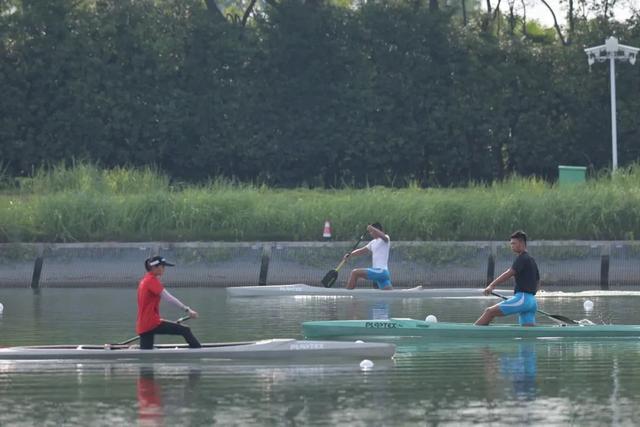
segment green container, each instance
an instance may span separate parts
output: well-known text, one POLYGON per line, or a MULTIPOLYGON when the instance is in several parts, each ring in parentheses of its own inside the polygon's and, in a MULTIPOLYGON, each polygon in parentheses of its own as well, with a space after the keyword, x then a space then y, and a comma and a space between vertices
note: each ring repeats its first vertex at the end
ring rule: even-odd
POLYGON ((566 185, 580 183, 584 183, 586 174, 586 167, 580 166, 568 166, 558 165, 559 173, 559 185, 566 185))

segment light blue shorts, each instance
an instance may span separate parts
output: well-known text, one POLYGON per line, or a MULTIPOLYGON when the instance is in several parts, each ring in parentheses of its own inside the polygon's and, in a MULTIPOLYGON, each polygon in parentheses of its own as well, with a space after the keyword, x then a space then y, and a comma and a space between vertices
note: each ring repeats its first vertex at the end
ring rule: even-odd
POLYGON ((367 268, 367 279, 375 282, 379 289, 383 289, 392 286, 388 269, 378 268, 367 268))
POLYGON ((535 324, 535 315, 537 308, 537 302, 535 296, 532 294, 524 292, 518 292, 512 297, 499 304, 499 307, 503 315, 519 314, 519 321, 520 325, 529 324, 535 324))

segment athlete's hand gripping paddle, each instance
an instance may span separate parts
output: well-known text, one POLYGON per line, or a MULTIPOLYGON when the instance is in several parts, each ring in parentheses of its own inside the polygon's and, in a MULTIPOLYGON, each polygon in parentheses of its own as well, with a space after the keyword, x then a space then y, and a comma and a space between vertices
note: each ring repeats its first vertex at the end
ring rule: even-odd
MULTIPOLYGON (((346 263, 348 257, 344 257, 335 269, 329 271, 323 278, 321 282, 325 287, 329 288, 334 284, 338 277, 338 272, 342 266, 346 263)), ((367 234, 366 230, 359 238, 355 244, 349 252, 349 253, 356 249, 357 247, 367 234)))

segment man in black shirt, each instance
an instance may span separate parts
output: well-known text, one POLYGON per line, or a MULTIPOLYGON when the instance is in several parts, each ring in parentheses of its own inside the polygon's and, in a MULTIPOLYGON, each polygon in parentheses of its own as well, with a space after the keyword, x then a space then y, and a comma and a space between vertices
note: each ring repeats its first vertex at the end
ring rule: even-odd
POLYGON ((511 267, 489 284, 484 291, 484 295, 490 295, 497 285, 506 281, 515 275, 514 297, 487 308, 474 325, 488 326, 495 317, 519 313, 519 322, 521 326, 535 326, 535 315, 537 308, 537 302, 535 296, 540 278, 536 262, 528 253, 526 249, 527 235, 522 231, 516 231, 511 235, 510 244, 512 251, 518 255, 511 267))

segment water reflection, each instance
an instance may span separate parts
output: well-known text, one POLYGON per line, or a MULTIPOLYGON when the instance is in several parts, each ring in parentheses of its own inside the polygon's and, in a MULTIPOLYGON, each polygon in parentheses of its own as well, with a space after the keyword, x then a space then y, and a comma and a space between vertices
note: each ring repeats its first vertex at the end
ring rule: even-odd
POLYGON ((139 408, 138 415, 138 421, 140 425, 151 426, 159 426, 163 425, 164 411, 162 405, 161 386, 155 379, 154 370, 152 366, 140 366, 137 382, 137 395, 139 408))
POLYGON ((320 365, 308 365, 213 362, 191 364, 133 363, 64 363, 58 362, 0 363, 0 406, 12 409, 0 414, 0 425, 16 425, 20 419, 29 419, 32 425, 69 425, 70 416, 86 425, 271 425, 489 425, 499 420, 506 425, 538 424, 543 425, 630 425, 637 414, 638 376, 637 358, 640 353, 640 344, 636 341, 587 343, 542 340, 497 342, 422 342, 400 344, 400 356, 386 366, 380 361, 371 372, 360 372, 357 363, 320 365))
MULTIPOLYGON (((138 407, 138 421, 139 425, 148 426, 160 426, 164 425, 165 411, 163 403, 163 391, 159 380, 156 380, 156 374, 154 365, 140 365, 138 368, 137 389, 138 407)), ((197 394, 197 388, 201 375, 201 370, 194 367, 189 367, 186 372, 185 378, 180 378, 183 392, 178 394, 174 389, 171 395, 172 406, 184 407, 189 406, 191 398, 194 394, 197 394)))
POLYGON ((507 348, 495 347, 487 346, 482 348, 486 378, 487 384, 491 384, 494 377, 498 377, 507 382, 511 385, 511 394, 516 397, 528 400, 535 400, 537 389, 536 379, 537 371, 537 359, 535 342, 527 341, 523 341, 507 348))
MULTIPOLYGON (((137 371, 138 425, 151 427, 173 425, 177 418, 197 424, 207 419, 212 423, 231 424, 256 424, 252 412, 258 411, 269 419, 288 425, 306 424, 308 419, 321 419, 336 411, 344 397, 334 389, 336 378, 356 373, 357 364, 333 365, 302 364, 296 365, 283 364, 261 365, 239 362, 226 362, 214 365, 204 364, 197 368, 193 366, 139 365, 137 371)), ((379 401, 380 406, 390 397, 384 380, 376 374, 393 367, 393 361, 375 363, 374 371, 358 375, 363 384, 373 381, 372 388, 376 391, 368 397, 379 401)), ((133 370, 128 368, 125 373, 119 368, 119 377, 133 370)))
MULTIPOLYGON (((40 362, 0 362, 0 409, 0 425, 13 425, 199 425, 471 425, 639 425, 638 398, 640 394, 640 340, 573 341, 564 339, 445 342, 422 341, 414 343, 398 340, 400 355, 386 367, 379 361, 371 372, 361 372, 357 362, 325 365, 230 364, 224 360, 189 364, 90 363, 40 362)), ((388 306, 376 305, 377 301, 346 298, 280 298, 226 299, 222 289, 185 289, 187 299, 202 301, 208 307, 193 325, 194 331, 206 341, 240 341, 273 337, 300 337, 300 323, 307 320, 363 319, 387 312, 389 316, 423 319, 430 313, 442 320, 472 322, 487 304, 480 300, 387 300, 388 306)), ((24 290, 3 289, 0 298, 7 308, 0 325, 0 345, 109 341, 127 338, 132 324, 131 290, 97 289, 44 289, 37 299, 24 290)), ((596 322, 601 318, 618 323, 640 323, 636 299, 611 297, 596 299, 590 319, 596 322)), ((581 319, 582 300, 547 298, 543 310, 581 319)))
POLYGON ((525 397, 531 400, 535 399, 537 388, 536 382, 537 368, 537 357, 535 344, 530 342, 527 342, 518 344, 518 348, 516 353, 501 354, 500 359, 501 372, 513 385, 514 394, 519 397, 525 397))
MULTIPOLYGON (((463 385, 469 382, 470 376, 460 376, 460 366, 476 367, 477 371, 473 376, 485 386, 479 386, 477 382, 475 387, 483 392, 488 400, 500 400, 507 396, 525 400, 535 400, 539 391, 537 378, 538 368, 538 352, 548 353, 548 346, 553 344, 532 340, 497 341, 491 342, 476 340, 440 341, 409 340, 397 342, 398 352, 396 363, 402 367, 406 365, 432 365, 437 363, 442 371, 449 370, 449 373, 440 375, 443 382, 448 377, 449 387, 468 394, 463 385), (459 385, 454 383, 460 381, 459 385)), ((462 369, 471 375, 473 369, 462 369)), ((432 375, 432 381, 437 379, 432 375)))
POLYGON ((112 362, 46 362, 0 361, 0 407, 12 407, 11 413, 0 413, 0 425, 10 425, 17 419, 45 420, 52 425, 65 425, 64 419, 71 412, 75 419, 83 419, 83 425, 132 425, 151 426, 188 425, 223 425, 308 424, 310 420, 319 420, 329 417, 341 417, 345 408, 365 404, 372 398, 381 405, 393 396, 385 372, 393 371, 394 361, 377 361, 371 372, 361 372, 357 362, 322 364, 313 363, 305 364, 215 361, 190 364, 180 364, 112 362), (58 402, 69 402, 64 409, 58 402), (12 393, 3 393, 10 385, 12 393))
POLYGON ((389 304, 386 302, 375 302, 371 307, 371 312, 370 319, 381 320, 389 320, 389 304))

